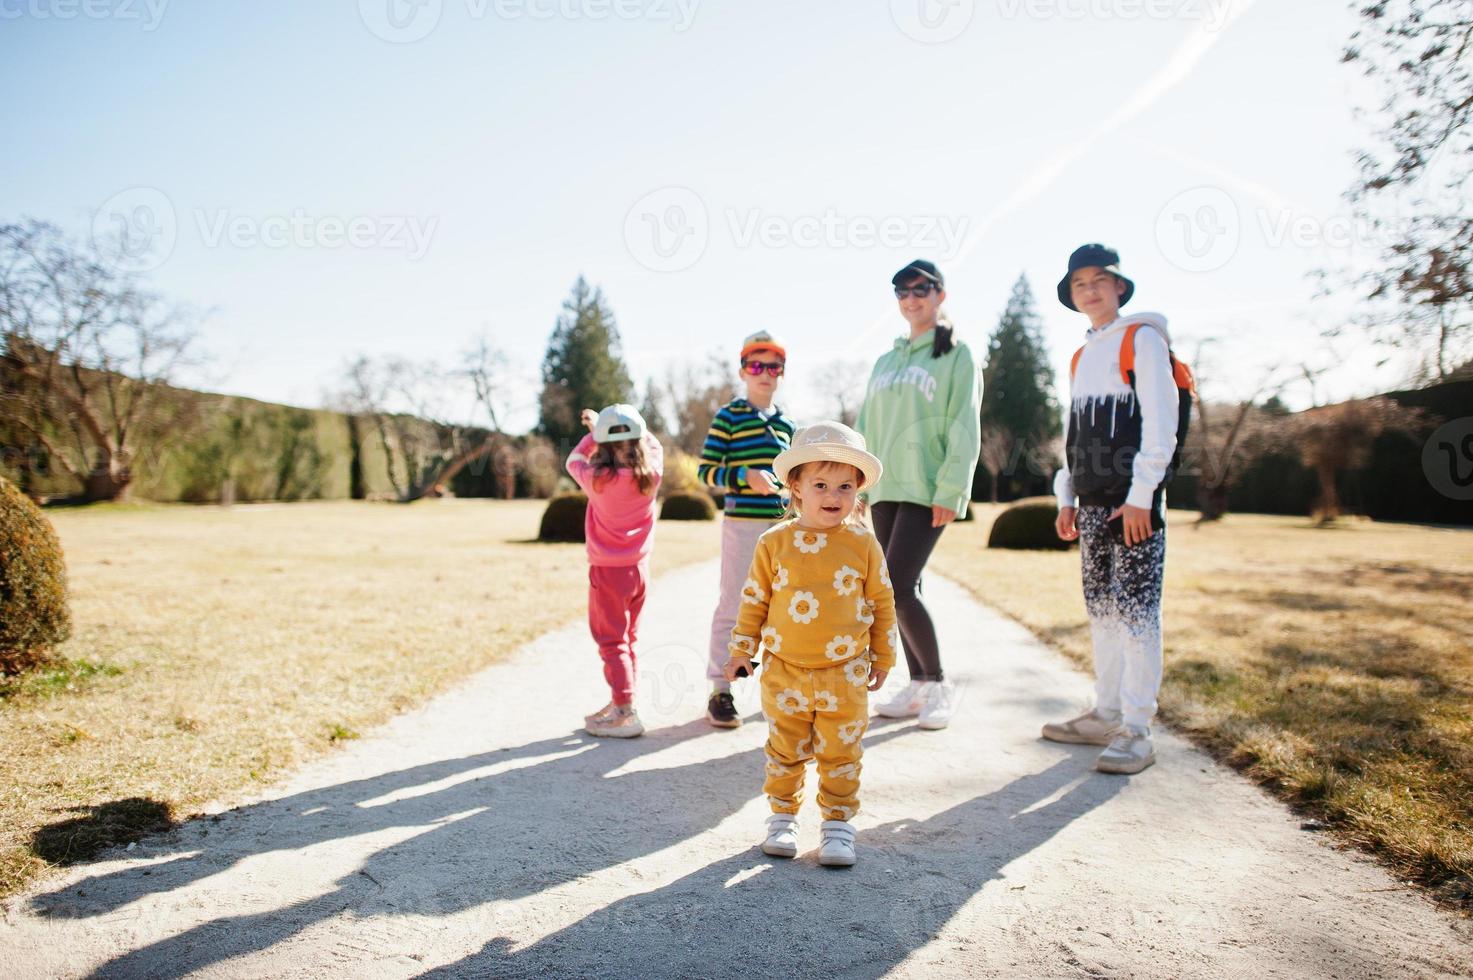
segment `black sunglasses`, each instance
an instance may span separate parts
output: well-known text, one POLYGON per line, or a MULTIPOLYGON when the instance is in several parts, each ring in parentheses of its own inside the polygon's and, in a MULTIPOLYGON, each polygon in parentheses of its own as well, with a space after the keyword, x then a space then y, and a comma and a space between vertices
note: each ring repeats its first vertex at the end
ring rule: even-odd
POLYGON ((938 289, 937 284, 928 282, 921 285, 908 287, 900 286, 895 287, 894 292, 897 299, 902 299, 908 296, 920 299, 924 298, 932 292, 938 289))

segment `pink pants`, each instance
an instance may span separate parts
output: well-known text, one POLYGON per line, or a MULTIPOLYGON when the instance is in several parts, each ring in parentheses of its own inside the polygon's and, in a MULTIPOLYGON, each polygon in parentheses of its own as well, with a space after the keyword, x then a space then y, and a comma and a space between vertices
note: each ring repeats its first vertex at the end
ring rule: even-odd
POLYGON ((633 701, 636 671, 636 658, 634 649, 640 616, 645 599, 648 570, 646 563, 627 566, 590 566, 588 615, 591 632, 603 661, 605 678, 610 687, 614 704, 629 704, 633 701))

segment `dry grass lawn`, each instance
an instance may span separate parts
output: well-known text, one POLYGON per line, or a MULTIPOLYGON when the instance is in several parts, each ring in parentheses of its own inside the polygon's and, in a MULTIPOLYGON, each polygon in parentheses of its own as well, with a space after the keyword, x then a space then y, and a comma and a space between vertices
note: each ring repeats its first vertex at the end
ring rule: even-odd
MULTIPOLYGON (((1163 717, 1217 755, 1327 823, 1340 836, 1379 854, 1407 878, 1431 886, 1446 900, 1469 907, 1473 875, 1473 531, 1357 522, 1319 529, 1304 519, 1232 514, 1220 523, 1197 526, 1194 514, 1171 512, 1164 607, 1166 672, 1161 701, 1163 717)), ((1091 656, 1076 553, 986 550, 986 534, 999 508, 983 506, 976 520, 946 531, 932 565, 1087 667, 1091 656)))
MULTIPOLYGON (((66 666, 7 684, 0 696, 0 895, 12 893, 51 862, 84 858, 100 845, 130 839, 219 798, 229 798, 435 694, 544 631, 583 615, 587 583, 583 545, 532 543, 544 503, 466 500, 414 504, 316 503, 235 507, 108 507, 50 512, 67 553, 76 630, 62 650, 66 666)), ((655 574, 718 554, 720 526, 714 522, 660 522, 654 564, 655 574)))

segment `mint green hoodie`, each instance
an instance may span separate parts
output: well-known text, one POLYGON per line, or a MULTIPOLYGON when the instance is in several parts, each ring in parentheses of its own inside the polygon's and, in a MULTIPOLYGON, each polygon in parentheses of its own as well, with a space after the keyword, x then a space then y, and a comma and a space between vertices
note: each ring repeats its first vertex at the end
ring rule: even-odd
POLYGON ((894 347, 877 361, 855 426, 885 467, 880 480, 865 490, 869 502, 896 501, 951 508, 960 517, 965 514, 980 449, 981 377, 967 344, 955 340, 952 350, 939 358, 931 358, 934 329, 913 340, 907 336, 896 339, 894 347))

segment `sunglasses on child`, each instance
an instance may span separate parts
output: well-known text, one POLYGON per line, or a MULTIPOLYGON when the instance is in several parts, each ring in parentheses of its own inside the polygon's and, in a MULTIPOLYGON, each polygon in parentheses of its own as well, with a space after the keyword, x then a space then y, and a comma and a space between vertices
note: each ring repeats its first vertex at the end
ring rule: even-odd
POLYGON ((759 376, 765 371, 770 376, 775 378, 784 375, 784 364, 780 362, 771 363, 758 361, 748 361, 741 366, 745 373, 754 377, 759 376))
POLYGON ((898 300, 908 297, 913 297, 919 299, 923 299, 931 292, 938 289, 937 284, 928 282, 921 285, 908 287, 898 286, 893 289, 898 300))

